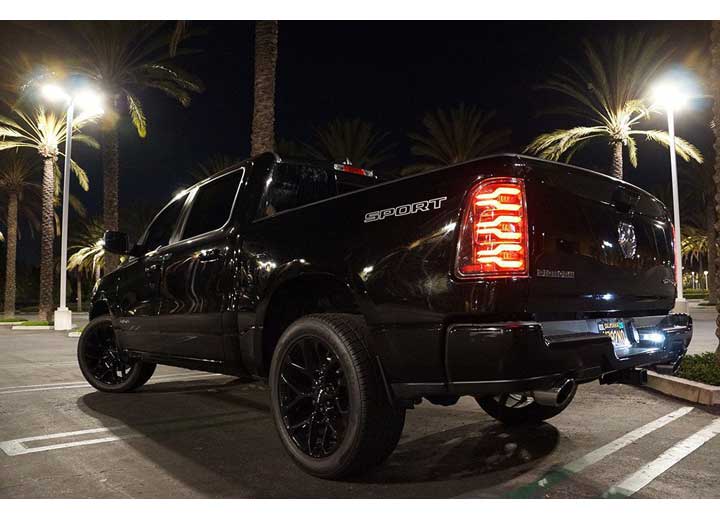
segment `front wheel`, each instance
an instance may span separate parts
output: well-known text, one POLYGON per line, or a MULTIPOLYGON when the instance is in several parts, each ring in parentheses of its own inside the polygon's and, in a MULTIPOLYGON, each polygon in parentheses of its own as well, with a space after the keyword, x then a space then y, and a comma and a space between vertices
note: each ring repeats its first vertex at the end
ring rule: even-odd
POLYGON ((366 326, 361 318, 347 314, 317 314, 304 317, 296 321, 282 334, 272 359, 270 377, 273 416, 281 441, 295 463, 308 473, 323 478, 339 478, 362 472, 382 463, 395 449, 404 425, 405 409, 397 409, 389 402, 379 371, 368 350, 366 326))
POLYGON ((538 404, 529 392, 504 394, 493 396, 475 397, 476 401, 484 411, 494 418, 509 426, 530 425, 540 423, 559 414, 567 408, 574 398, 577 387, 573 387, 572 392, 561 406, 547 406, 538 404))
POLYGON ((96 389, 106 392, 128 392, 138 388, 147 382, 155 371, 157 365, 130 358, 126 352, 119 348, 110 316, 104 315, 94 319, 84 328, 78 343, 77 355, 80 369, 86 380, 96 389))

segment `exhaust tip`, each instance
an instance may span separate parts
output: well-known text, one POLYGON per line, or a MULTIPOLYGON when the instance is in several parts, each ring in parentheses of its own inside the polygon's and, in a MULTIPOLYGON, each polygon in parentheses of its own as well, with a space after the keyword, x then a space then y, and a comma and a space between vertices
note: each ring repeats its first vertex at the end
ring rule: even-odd
POLYGON ((567 379, 561 386, 557 394, 557 406, 560 407, 565 405, 569 402, 572 397, 576 387, 575 381, 571 379, 567 379))
POLYGON ((574 379, 567 379, 547 390, 538 390, 533 392, 533 397, 537 403, 543 406, 562 407, 566 405, 572 399, 576 386, 574 379))

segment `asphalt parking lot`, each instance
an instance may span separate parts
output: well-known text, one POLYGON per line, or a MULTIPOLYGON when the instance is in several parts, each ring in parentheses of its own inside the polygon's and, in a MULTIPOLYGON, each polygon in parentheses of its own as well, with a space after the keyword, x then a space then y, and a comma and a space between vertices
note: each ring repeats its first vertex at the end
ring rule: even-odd
POLYGON ((352 481, 328 482, 308 476, 293 465, 277 439, 268 406, 268 393, 262 384, 215 375, 160 366, 152 380, 136 394, 100 394, 84 382, 75 362, 76 340, 52 331, 19 332, 0 327, 0 498, 62 497, 66 498, 295 497, 329 498, 352 497, 571 497, 720 498, 720 409, 692 406, 645 389, 592 384, 581 386, 574 403, 562 414, 537 428, 507 429, 483 413, 470 397, 449 408, 423 404, 410 412, 399 447, 382 468, 352 481))

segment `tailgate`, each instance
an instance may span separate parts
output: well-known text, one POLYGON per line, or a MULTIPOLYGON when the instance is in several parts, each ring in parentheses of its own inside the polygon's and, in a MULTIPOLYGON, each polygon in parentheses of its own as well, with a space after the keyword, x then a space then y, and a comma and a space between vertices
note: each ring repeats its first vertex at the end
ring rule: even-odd
POLYGON ((574 312, 585 313, 615 311, 643 314, 652 311, 667 311, 673 306, 675 293, 671 225, 664 205, 645 191, 604 175, 563 165, 534 163, 527 177, 528 210, 531 226, 531 273, 528 304, 530 312, 574 312))

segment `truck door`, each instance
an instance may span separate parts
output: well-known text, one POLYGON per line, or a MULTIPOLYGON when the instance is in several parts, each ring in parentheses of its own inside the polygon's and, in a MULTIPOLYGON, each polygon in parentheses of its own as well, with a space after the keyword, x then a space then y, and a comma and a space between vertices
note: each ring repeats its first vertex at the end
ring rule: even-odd
POLYGON ((190 192, 187 215, 177 234, 177 241, 163 252, 163 266, 160 287, 160 304, 158 326, 164 337, 163 353, 174 356, 220 362, 224 360, 224 348, 223 314, 228 308, 234 285, 232 266, 228 265, 232 251, 230 241, 231 215, 240 182, 245 171, 243 167, 200 184, 190 192))
POLYGON ((160 307, 160 286, 162 269, 165 253, 175 232, 187 195, 172 200, 153 220, 139 241, 146 253, 142 257, 130 260, 129 264, 121 272, 119 293, 123 296, 120 305, 121 312, 118 318, 118 326, 119 340, 125 349, 153 352, 160 350, 164 340, 157 326, 157 319, 160 307))

